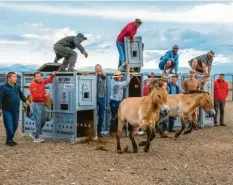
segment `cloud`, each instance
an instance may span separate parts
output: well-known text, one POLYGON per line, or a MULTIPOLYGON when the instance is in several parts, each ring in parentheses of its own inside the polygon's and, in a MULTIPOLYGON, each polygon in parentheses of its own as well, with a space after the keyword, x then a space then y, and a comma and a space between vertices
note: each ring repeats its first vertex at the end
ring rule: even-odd
POLYGON ((191 9, 179 11, 173 10, 167 10, 166 8, 158 10, 155 3, 154 7, 154 11, 138 8, 140 9, 130 9, 126 7, 125 9, 117 9, 119 10, 114 9, 110 6, 101 8, 90 8, 92 7, 84 8, 86 7, 79 8, 55 6, 39 4, 21 4, 5 3, 0 3, 0 7, 14 9, 14 10, 29 11, 45 13, 54 14, 69 15, 78 16, 76 15, 85 16, 89 16, 100 17, 104 19, 127 20, 133 20, 136 14, 139 17, 144 21, 154 21, 169 22, 192 23, 222 23, 233 24, 233 3, 223 4, 225 3, 218 3, 216 2, 203 5, 196 5, 191 9))

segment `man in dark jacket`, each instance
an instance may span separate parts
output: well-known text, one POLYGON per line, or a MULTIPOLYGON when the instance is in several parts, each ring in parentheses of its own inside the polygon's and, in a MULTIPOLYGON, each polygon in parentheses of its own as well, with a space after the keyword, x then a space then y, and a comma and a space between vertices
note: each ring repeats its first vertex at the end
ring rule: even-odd
POLYGON ((9 72, 7 75, 7 82, 0 86, 0 115, 1 117, 3 113, 3 120, 6 132, 6 142, 5 144, 9 146, 14 146, 17 144, 14 140, 14 136, 16 132, 18 127, 19 115, 20 100, 21 100, 26 103, 29 104, 29 102, 27 102, 25 97, 20 89, 20 87, 16 84, 17 80, 17 74, 13 72, 9 72))
POLYGON ((83 55, 87 58, 88 57, 88 53, 85 50, 81 44, 84 40, 88 40, 87 39, 82 33, 78 33, 78 35, 76 36, 69 36, 64 38, 60 40, 56 43, 54 45, 54 49, 56 56, 54 63, 56 63, 62 58, 64 58, 63 62, 59 69, 58 70, 59 72, 64 71, 66 71, 67 66, 68 67, 68 71, 70 72, 74 71, 75 64, 77 59, 77 53, 72 49, 78 48, 83 55))
POLYGON ((97 130, 97 134, 99 138, 103 138, 102 132, 102 128, 104 119, 105 111, 105 101, 106 91, 105 93, 106 85, 106 79, 107 75, 106 74, 102 68, 103 67, 99 64, 98 63, 95 67, 95 70, 97 78, 97 97, 98 115, 98 121, 97 130))
MULTIPOLYGON (((180 89, 178 85, 177 84, 177 78, 176 76, 172 76, 171 79, 171 81, 167 84, 169 88, 169 94, 174 94, 172 95, 177 94, 179 94, 180 93, 180 89)), ((171 132, 176 132, 176 130, 173 130, 174 125, 174 121, 177 119, 173 117, 169 117, 169 119, 167 120, 169 124, 168 125, 168 131, 171 132)))
POLYGON ((216 114, 214 118, 214 125, 217 126, 218 126, 217 120, 218 116, 218 109, 220 109, 220 126, 226 126, 224 122, 224 115, 225 101, 228 95, 229 91, 227 82, 224 80, 225 76, 224 74, 220 74, 218 79, 214 82, 214 103, 216 114))

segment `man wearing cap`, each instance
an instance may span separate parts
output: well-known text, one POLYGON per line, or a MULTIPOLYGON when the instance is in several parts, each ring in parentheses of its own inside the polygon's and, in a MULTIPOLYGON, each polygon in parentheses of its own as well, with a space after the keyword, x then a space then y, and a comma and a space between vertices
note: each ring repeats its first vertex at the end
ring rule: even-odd
POLYGON ((167 75, 167 70, 170 69, 168 73, 170 74, 174 74, 178 77, 179 58, 178 52, 179 48, 178 45, 174 45, 172 49, 172 50, 167 51, 164 56, 161 57, 160 60, 159 66, 160 70, 163 70, 163 75, 167 75), (172 73, 173 69, 175 69, 175 74, 173 71, 172 73))
MULTIPOLYGON (((120 66, 126 61, 125 50, 124 37, 129 37, 132 44, 134 41, 134 36, 136 35, 138 27, 142 24, 141 20, 137 18, 135 21, 128 24, 122 29, 117 38, 116 44, 119 54, 120 58, 120 62, 118 66, 118 67, 120 66)), ((126 70, 125 67, 124 70, 126 70)))
POLYGON ((54 49, 56 56, 54 62, 55 63, 56 63, 62 58, 64 58, 63 62, 59 69, 57 70, 60 72, 66 71, 67 66, 68 68, 67 72, 68 71, 71 72, 75 71, 74 69, 77 58, 77 53, 72 49, 78 48, 83 55, 87 58, 88 57, 88 53, 85 50, 81 44, 84 40, 88 40, 87 39, 82 33, 78 33, 78 35, 76 36, 68 36, 60 40, 56 43, 54 45, 54 49))
POLYGON ((215 52, 211 50, 206 54, 204 54, 190 60, 189 63, 190 67, 193 67, 191 68, 197 72, 197 73, 201 75, 206 75, 204 76, 209 77, 210 75, 213 59, 215 52), (207 69, 208 67, 208 71, 207 69))
POLYGON ((123 98, 123 90, 130 82, 130 69, 128 68, 127 67, 128 63, 126 62, 118 69, 119 70, 115 72, 111 82, 111 91, 110 102, 110 106, 112 117, 110 127, 110 134, 113 135, 116 133, 117 129, 118 119, 117 114, 119 106, 123 98), (122 76, 121 72, 125 66, 125 68, 127 68, 127 79, 124 81, 120 81, 122 80, 122 76))

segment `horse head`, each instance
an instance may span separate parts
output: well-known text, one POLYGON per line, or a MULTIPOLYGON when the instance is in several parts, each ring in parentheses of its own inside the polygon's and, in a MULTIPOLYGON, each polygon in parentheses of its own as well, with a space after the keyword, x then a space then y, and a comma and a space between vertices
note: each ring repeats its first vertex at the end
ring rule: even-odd
POLYGON ((165 88, 161 87, 160 87, 156 84, 155 83, 153 91, 149 94, 150 98, 151 98, 152 104, 157 105, 158 105, 161 114, 166 115, 169 113, 169 108, 167 100, 168 94, 165 88))
POLYGON ((213 102, 211 97, 209 93, 207 92, 203 92, 203 95, 200 103, 200 107, 204 109, 204 110, 209 116, 210 117, 214 117, 216 113, 215 111, 213 102))

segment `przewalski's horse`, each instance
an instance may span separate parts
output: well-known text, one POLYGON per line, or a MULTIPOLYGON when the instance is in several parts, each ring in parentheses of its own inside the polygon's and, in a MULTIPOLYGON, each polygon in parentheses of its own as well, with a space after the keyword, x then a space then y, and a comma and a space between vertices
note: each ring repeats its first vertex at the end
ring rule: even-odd
POLYGON ((159 114, 167 115, 169 112, 169 108, 167 104, 167 98, 168 94, 165 89, 156 85, 154 89, 148 96, 142 97, 133 97, 124 99, 121 103, 119 107, 118 114, 118 130, 116 135, 117 145, 117 149, 118 153, 122 153, 120 142, 120 140, 122 133, 123 126, 128 122, 132 126, 132 130, 130 132, 129 137, 132 143, 134 153, 138 153, 138 148, 134 138, 139 128, 146 129, 147 133, 147 141, 145 145, 144 151, 148 153, 149 149, 151 140, 155 137, 154 134, 155 125, 159 118, 159 114))
MULTIPOLYGON (((210 92, 200 91, 190 91, 183 94, 169 95, 168 98, 168 103, 170 110, 168 115, 164 116, 165 115, 160 115, 160 117, 157 123, 158 124, 165 120, 169 117, 180 117, 181 123, 181 129, 175 134, 175 138, 178 138, 179 136, 185 128, 188 120, 191 121, 191 125, 189 129, 183 133, 187 134, 191 133, 193 128, 196 123, 195 122, 195 118, 196 114, 194 114, 196 110, 196 109, 199 105, 211 118, 215 115, 215 111, 212 98, 211 97, 209 93, 210 92)), ((141 141, 139 145, 143 147, 146 143, 146 141, 141 141)))

